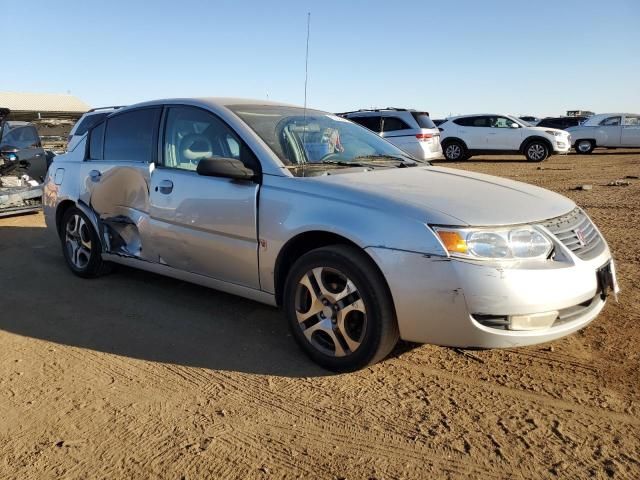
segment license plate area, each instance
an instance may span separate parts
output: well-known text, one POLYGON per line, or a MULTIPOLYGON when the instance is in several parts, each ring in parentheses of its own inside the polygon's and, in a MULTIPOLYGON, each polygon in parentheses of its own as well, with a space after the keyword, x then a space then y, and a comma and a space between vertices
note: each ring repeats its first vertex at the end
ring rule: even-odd
POLYGON ((619 290, 615 274, 615 269, 611 260, 596 271, 598 286, 598 292, 603 300, 607 298, 612 293, 617 296, 619 290))

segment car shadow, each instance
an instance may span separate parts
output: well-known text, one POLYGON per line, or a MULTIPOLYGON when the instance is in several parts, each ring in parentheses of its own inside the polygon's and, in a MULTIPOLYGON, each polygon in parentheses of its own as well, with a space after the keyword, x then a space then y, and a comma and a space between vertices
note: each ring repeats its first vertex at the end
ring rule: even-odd
POLYGON ((129 268, 118 267, 114 273, 95 279, 80 279, 69 271, 62 257, 58 240, 43 228, 4 226, 0 224, 0 329, 17 334, 56 343, 149 361, 221 370, 290 377, 303 377, 332 375, 307 358, 296 344, 280 311, 275 308, 192 284, 129 268))

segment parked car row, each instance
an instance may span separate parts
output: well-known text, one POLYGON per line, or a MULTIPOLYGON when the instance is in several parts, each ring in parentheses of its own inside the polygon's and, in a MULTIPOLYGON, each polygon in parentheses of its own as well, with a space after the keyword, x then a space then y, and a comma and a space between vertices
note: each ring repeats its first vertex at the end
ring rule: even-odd
POLYGON ((506 115, 455 116, 436 130, 423 112, 393 109, 345 114, 346 118, 318 110, 255 100, 209 98, 157 100, 115 110, 90 128, 73 149, 53 160, 45 185, 45 222, 60 242, 67 267, 79 277, 97 277, 115 262, 222 290, 282 308, 295 340, 312 359, 330 370, 351 371, 382 360, 400 339, 460 347, 511 347, 549 341, 582 329, 598 315, 609 295, 618 291, 613 260, 605 240, 585 212, 569 199, 539 187, 495 177, 423 164, 380 135, 408 148, 403 135, 421 143, 419 154, 431 155, 434 151, 421 145, 443 134, 445 151, 456 141, 465 154, 489 148, 487 136, 537 160, 550 152, 569 149, 567 133, 549 134, 506 115), (349 117, 371 124, 371 130, 349 121, 349 117))

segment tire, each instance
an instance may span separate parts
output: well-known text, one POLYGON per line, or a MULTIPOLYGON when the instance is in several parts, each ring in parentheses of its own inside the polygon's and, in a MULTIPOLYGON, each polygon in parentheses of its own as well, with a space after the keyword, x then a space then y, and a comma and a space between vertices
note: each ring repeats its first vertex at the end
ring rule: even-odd
POLYGON ((539 140, 532 140, 531 142, 527 143, 524 149, 524 153, 528 161, 535 162, 541 162, 548 158, 550 154, 550 150, 548 145, 544 142, 539 140))
POLYGON ((468 159, 468 154, 467 150, 465 146, 462 142, 455 140, 447 142, 443 145, 443 153, 445 158, 449 161, 462 161, 468 159))
POLYGON ((575 149, 576 153, 581 154, 590 154, 594 151, 595 146, 592 140, 578 140, 575 144, 575 149))
POLYGON ((333 245, 312 250, 298 259, 292 267, 286 279, 283 300, 283 305, 292 334, 304 352, 313 360, 324 368, 339 372, 354 371, 375 363, 386 357, 397 343, 399 336, 398 326, 390 293, 384 279, 371 260, 360 249, 345 245, 333 245))
POLYGON ((92 224, 85 214, 76 207, 70 207, 64 214, 61 223, 60 236, 64 258, 73 273, 83 278, 94 278, 110 271, 111 264, 103 261, 101 256, 102 250, 99 237, 92 224))

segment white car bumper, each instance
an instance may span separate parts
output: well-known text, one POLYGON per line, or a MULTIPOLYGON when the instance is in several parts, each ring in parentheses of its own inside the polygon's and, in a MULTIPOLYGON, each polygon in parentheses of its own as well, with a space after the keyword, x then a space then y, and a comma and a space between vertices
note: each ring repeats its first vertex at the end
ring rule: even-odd
POLYGON ((504 266, 498 266, 375 247, 366 249, 385 275, 394 300, 401 338, 414 342, 463 347, 493 348, 519 346, 545 342, 562 337, 584 327, 595 318, 604 306, 605 301, 600 292, 597 270, 612 261, 609 250, 603 240, 604 246, 597 256, 587 261, 582 260, 567 251, 565 260, 504 266), (540 318, 552 319, 542 326, 536 324, 540 318))
POLYGON ((571 148, 571 136, 561 136, 554 139, 554 150, 556 153, 560 153, 564 154, 569 152, 571 148))

